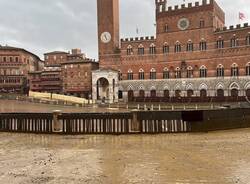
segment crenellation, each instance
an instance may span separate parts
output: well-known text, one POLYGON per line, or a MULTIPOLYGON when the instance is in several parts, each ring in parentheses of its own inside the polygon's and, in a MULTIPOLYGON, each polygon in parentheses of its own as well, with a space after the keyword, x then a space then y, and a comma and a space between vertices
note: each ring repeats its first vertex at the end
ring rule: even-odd
POLYGON ((196 7, 200 6, 199 2, 195 2, 195 7, 196 7))
POLYGON ((234 26, 235 25, 232 25, 228 27, 224 26, 226 27, 221 28, 217 28, 215 31, 216 33, 219 32, 231 31, 235 31, 241 29, 245 29, 250 27, 248 23, 244 23, 242 26, 242 24, 238 24, 234 26))
POLYGON ((212 0, 202 0, 202 3, 201 3, 198 1, 193 4, 194 3, 188 3, 187 5, 185 4, 181 4, 181 6, 177 5, 166 7, 167 5, 166 1, 164 0, 158 2, 157 0, 155 1, 158 3, 157 7, 160 6, 161 6, 161 8, 156 10, 157 14, 160 14, 166 12, 172 12, 181 10, 185 9, 189 9, 202 7, 214 4, 213 2, 215 1, 212 0))

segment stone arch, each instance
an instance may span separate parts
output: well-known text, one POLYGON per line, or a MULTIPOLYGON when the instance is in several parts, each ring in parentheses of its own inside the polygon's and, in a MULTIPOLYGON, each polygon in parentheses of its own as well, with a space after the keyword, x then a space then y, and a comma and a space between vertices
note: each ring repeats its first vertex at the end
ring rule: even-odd
POLYGON ((200 83, 199 90, 208 90, 208 88, 207 84, 203 83, 201 85, 200 83))
POLYGON ((156 87, 155 86, 151 86, 150 89, 151 90, 156 90, 156 87))
POLYGON ((223 83, 219 82, 221 83, 218 83, 215 87, 216 90, 221 89, 225 90, 223 89, 225 88, 223 83))
POLYGON ((134 87, 130 84, 127 88, 128 92, 130 90, 134 90, 134 87))
POLYGON ((245 90, 250 89, 250 81, 246 83, 244 87, 245 90))
POLYGON ((230 84, 229 88, 230 90, 235 89, 239 90, 240 88, 239 84, 235 82, 234 82, 230 84))
POLYGON ((193 84, 189 83, 186 87, 186 90, 194 90, 193 84))
POLYGON ((138 90, 145 90, 145 86, 141 84, 141 85, 138 86, 138 90))
POLYGON ((144 48, 143 44, 141 44, 137 47, 140 48, 144 48))

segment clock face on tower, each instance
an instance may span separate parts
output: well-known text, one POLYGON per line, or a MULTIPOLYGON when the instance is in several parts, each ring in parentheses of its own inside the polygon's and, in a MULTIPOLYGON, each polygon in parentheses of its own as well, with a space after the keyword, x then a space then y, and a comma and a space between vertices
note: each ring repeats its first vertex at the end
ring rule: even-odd
POLYGON ((103 43, 109 43, 111 40, 111 34, 108 32, 104 32, 102 33, 100 38, 103 43))
POLYGON ((184 30, 188 29, 188 28, 190 24, 189 20, 187 18, 183 18, 179 20, 178 23, 178 27, 180 30, 184 30))

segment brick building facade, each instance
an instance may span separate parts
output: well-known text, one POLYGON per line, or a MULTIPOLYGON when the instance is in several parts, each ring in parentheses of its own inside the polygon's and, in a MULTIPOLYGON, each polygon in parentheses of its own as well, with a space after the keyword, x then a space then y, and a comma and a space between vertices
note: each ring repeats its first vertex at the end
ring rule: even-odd
MULTIPOLYGON (((201 4, 199 2, 186 4, 182 4, 181 6, 167 7, 167 0, 155 0, 156 10, 156 36, 133 38, 125 38, 120 40, 119 33, 119 0, 101 0, 97 2, 98 4, 98 31, 100 68, 105 69, 112 69, 118 71, 118 77, 113 79, 119 81, 116 86, 109 84, 111 89, 119 88, 118 94, 113 90, 115 94, 115 102, 119 96, 126 100, 149 101, 177 101, 182 98, 191 100, 206 101, 218 100, 222 101, 229 100, 244 100, 245 96, 250 96, 250 27, 248 24, 225 27, 225 14, 214 0, 203 0, 201 4)), ((97 88, 97 84, 93 82, 93 99, 98 100, 97 88)), ((97 79, 102 78, 101 74, 96 73, 93 77, 97 79)), ((109 95, 105 97, 111 99, 109 95)))
POLYGON ((0 44, 0 92, 18 92, 25 93, 27 92, 29 88, 28 73, 31 72, 37 71, 43 68, 43 63, 38 56, 24 49, 20 48, 13 47, 7 46, 1 46, 0 44))
POLYGON ((93 60, 86 58, 85 54, 79 49, 72 49, 71 53, 62 51, 57 51, 46 53, 44 54, 45 66, 43 70, 34 72, 30 72, 30 90, 37 92, 43 92, 63 94, 71 95, 88 98, 90 96, 92 89, 91 80, 92 82, 92 70, 98 69, 98 63, 93 60))
POLYGON ((83 98, 89 99, 92 93, 92 71, 98 69, 99 65, 99 63, 87 58, 81 59, 77 58, 79 59, 68 60, 67 62, 63 63, 62 64, 62 71, 63 89, 63 93, 65 94, 72 95, 80 97, 85 97, 83 98))

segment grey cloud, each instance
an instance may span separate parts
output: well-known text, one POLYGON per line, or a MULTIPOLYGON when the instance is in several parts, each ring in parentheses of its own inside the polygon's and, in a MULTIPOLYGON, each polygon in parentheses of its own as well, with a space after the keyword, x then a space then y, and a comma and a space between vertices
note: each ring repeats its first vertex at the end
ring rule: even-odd
MULTIPOLYGON (((6 44, 25 48, 37 54, 42 57, 44 52, 56 50, 69 50, 77 47, 82 49, 90 57, 97 58, 97 33, 96 0, 27 0, 23 1, 17 0, 0 0, 0 44, 6 44)), ((155 21, 154 12, 154 0, 120 0, 121 24, 121 37, 128 37, 152 35, 156 34, 154 25, 155 21), (139 30, 139 35, 136 34, 136 30, 137 26, 139 30)), ((225 11, 227 16, 227 25, 232 24, 238 24, 238 15, 239 11, 244 12, 249 19, 250 15, 250 2, 245 0, 240 0, 236 1, 230 0, 218 0, 218 2, 225 11)), ((169 0, 169 5, 182 4, 183 0, 169 0)), ((194 0, 186 0, 186 3, 196 1, 194 0)))

